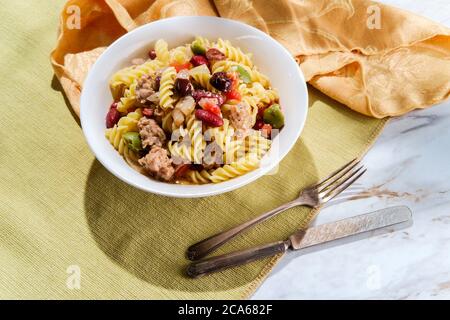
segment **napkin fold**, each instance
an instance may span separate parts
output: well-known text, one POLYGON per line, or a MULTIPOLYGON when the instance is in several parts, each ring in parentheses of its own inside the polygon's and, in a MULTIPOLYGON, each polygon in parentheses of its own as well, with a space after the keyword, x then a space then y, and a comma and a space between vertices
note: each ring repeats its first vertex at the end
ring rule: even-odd
POLYGON ((215 15, 244 22, 263 30, 284 45, 297 59, 309 83, 327 95, 360 113, 377 118, 402 115, 414 109, 427 107, 440 102, 450 95, 450 30, 439 24, 403 10, 366 0, 257 0, 185 0, 69 0, 61 15, 60 33, 56 47, 51 55, 52 64, 75 112, 79 115, 79 99, 83 81, 90 67, 106 46, 122 35, 138 26, 163 18, 186 15, 215 15))

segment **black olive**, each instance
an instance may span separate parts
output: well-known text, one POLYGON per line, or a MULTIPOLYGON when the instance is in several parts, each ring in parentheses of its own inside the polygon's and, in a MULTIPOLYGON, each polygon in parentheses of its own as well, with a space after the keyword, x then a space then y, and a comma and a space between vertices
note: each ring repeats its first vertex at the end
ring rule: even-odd
POLYGON ((175 88, 178 93, 180 96, 184 96, 191 95, 194 89, 193 86, 188 79, 182 78, 177 78, 175 82, 175 88))
POLYGON ((231 90, 232 84, 232 80, 227 77, 225 72, 217 72, 212 75, 212 76, 210 80, 210 84, 215 88, 223 92, 227 92, 231 90))

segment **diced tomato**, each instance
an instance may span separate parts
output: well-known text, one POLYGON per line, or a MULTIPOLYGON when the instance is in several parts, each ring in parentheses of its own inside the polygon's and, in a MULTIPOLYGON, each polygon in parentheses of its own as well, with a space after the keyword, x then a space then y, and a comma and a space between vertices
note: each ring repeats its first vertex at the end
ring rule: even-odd
POLYGON ((228 100, 236 100, 240 101, 241 100, 241 96, 239 92, 236 90, 232 90, 226 93, 226 95, 228 100))
POLYGON ((204 64, 207 65, 208 65, 209 62, 208 61, 204 56, 200 55, 196 55, 191 58, 190 63, 192 63, 192 65, 196 67, 204 64))
POLYGON ((210 112, 215 114, 221 116, 221 111, 220 107, 214 104, 208 102, 204 104, 203 109, 210 112))
POLYGON ((228 72, 227 75, 228 78, 232 80, 231 92, 232 91, 238 90, 237 89, 239 85, 239 77, 237 73, 235 72, 228 72))
POLYGON ((171 62, 171 66, 175 68, 177 72, 180 72, 182 70, 188 70, 192 68, 192 64, 189 62, 188 62, 181 64, 177 62, 173 62, 172 64, 171 62))
POLYGON ((214 98, 202 98, 198 103, 200 107, 204 108, 203 109, 219 116, 221 116, 221 110, 218 104, 218 99, 214 98))
POLYGON ((270 138, 272 129, 272 126, 269 124, 264 124, 261 129, 262 133, 263 136, 267 138, 270 138))

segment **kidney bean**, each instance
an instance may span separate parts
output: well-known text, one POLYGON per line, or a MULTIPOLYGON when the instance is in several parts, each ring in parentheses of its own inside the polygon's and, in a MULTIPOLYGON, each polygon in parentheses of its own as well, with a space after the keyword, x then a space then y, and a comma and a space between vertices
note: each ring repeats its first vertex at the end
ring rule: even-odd
POLYGON ((258 109, 257 118, 258 119, 260 119, 262 121, 264 115, 264 111, 268 108, 266 107, 262 107, 258 109))
POLYGON ((197 119, 202 121, 203 123, 213 127, 218 127, 222 126, 224 122, 222 118, 219 116, 211 112, 202 109, 198 109, 195 111, 195 115, 197 119))
POLYGON ((149 51, 148 54, 149 58, 152 60, 156 59, 157 55, 156 57, 156 53, 154 49, 153 49, 149 51))
POLYGON ((107 128, 111 128, 114 127, 115 124, 117 124, 121 116, 120 117, 120 113, 117 109, 117 104, 116 102, 112 104, 106 116, 106 126, 107 128))
POLYGON ((190 62, 192 65, 196 67, 204 64, 207 65, 208 65, 208 60, 203 56, 199 55, 195 55, 191 58, 190 62))
POLYGON ((210 48, 210 49, 206 51, 206 58, 210 61, 215 61, 222 60, 226 59, 226 57, 224 53, 223 53, 219 50, 215 48, 210 48))

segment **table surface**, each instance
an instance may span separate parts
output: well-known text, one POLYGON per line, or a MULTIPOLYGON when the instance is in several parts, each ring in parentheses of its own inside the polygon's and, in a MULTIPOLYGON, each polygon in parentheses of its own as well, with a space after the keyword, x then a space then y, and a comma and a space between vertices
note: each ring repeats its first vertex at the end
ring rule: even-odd
MULTIPOLYGON (((450 171, 450 100, 427 110, 415 111, 401 117, 392 119, 376 142, 362 160, 369 170, 359 183, 355 200, 348 200, 323 209, 315 221, 314 225, 325 223, 391 206, 406 205, 413 210, 414 225, 407 229, 304 255, 297 252, 289 252, 281 261, 254 295, 252 299, 450 299, 450 171)), ((414 12, 450 26, 450 0, 383 0, 379 1, 414 12)))

